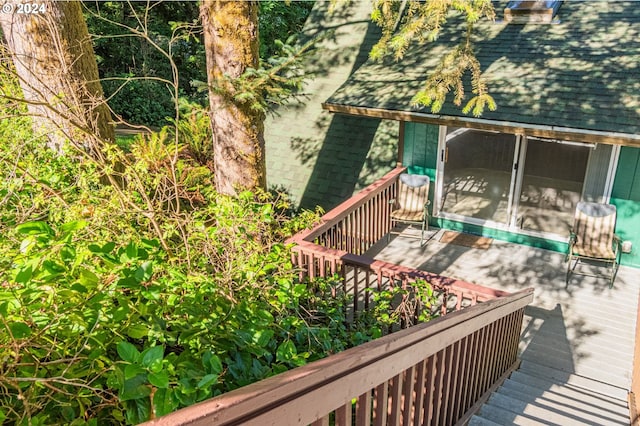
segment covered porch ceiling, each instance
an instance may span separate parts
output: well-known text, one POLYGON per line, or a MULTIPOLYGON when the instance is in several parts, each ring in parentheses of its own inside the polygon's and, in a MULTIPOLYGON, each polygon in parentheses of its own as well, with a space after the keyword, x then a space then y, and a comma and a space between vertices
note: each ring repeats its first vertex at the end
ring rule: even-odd
POLYGON ((462 106, 454 106, 451 98, 437 114, 427 108, 414 106, 412 99, 443 55, 461 41, 463 31, 453 21, 447 25, 437 42, 424 46, 412 45, 402 61, 386 60, 381 62, 367 61, 322 105, 324 109, 332 112, 360 116, 489 130, 523 135, 583 142, 615 144, 640 147, 640 81, 638 77, 640 58, 640 10, 633 2, 596 0, 588 2, 563 2, 557 15, 558 21, 552 24, 510 24, 500 21, 502 10, 496 5, 499 20, 478 24, 474 46, 491 94, 498 106, 496 111, 485 111, 480 118, 462 114, 462 106))

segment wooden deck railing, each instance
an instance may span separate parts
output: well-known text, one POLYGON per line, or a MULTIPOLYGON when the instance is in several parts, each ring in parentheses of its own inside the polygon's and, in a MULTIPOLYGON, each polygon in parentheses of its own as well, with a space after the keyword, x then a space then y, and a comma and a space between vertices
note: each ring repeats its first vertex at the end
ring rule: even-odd
POLYGON ((192 406, 152 421, 150 425, 330 425, 453 425, 468 418, 478 402, 490 392, 493 384, 517 366, 517 351, 524 309, 534 296, 531 289, 508 296, 492 300, 398 332, 192 406))
MULTIPOLYGON (((369 258, 363 255, 392 229, 390 217, 391 207, 390 202, 396 195, 398 177, 406 168, 396 168, 362 191, 324 215, 319 223, 311 229, 299 233, 288 241, 296 245, 292 248, 292 262, 300 268, 300 279, 308 278, 312 280, 317 277, 340 276, 347 292, 352 293, 354 312, 370 307, 372 296, 371 288, 379 290, 397 286, 408 287, 417 280, 424 280, 430 284, 439 297, 441 314, 453 311, 498 297, 504 297, 509 293, 422 271, 369 258)), ((407 324, 414 323, 409 320, 407 324)))
MULTIPOLYGON (((365 253, 391 230, 389 201, 395 197, 398 175, 405 169, 397 168, 349 200, 326 214, 317 226, 293 236, 292 262, 299 267, 301 280, 323 277, 339 277, 345 290, 353 295, 352 313, 371 308, 373 291, 401 286, 410 291, 418 279, 429 283, 438 295, 440 318, 402 330, 340 353, 253 384, 154 420, 153 425, 346 425, 444 425, 463 424, 496 386, 517 364, 517 352, 524 309, 533 299, 532 289, 512 294, 367 257, 365 253)), ((403 318, 403 326, 412 325, 415 318, 403 318)))
POLYGON ((406 168, 396 168, 366 188, 325 214, 320 224, 309 230, 301 232, 293 237, 291 241, 307 241, 326 247, 354 254, 362 254, 368 250, 385 235, 391 230, 391 206, 390 201, 396 198, 398 177, 406 168))

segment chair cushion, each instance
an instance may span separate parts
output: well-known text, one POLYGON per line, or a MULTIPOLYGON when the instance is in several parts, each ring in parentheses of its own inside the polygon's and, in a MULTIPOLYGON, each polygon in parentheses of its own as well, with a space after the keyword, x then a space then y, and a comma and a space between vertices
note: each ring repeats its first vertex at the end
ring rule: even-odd
POLYGON ((424 212, 423 210, 417 211, 413 211, 402 209, 395 210, 391 213, 391 217, 393 220, 404 221, 409 221, 420 222, 423 220, 424 212))
POLYGON ((571 252, 581 256, 602 259, 615 259, 616 255, 613 249, 614 236, 616 217, 616 207, 612 205, 606 204, 586 202, 579 202, 576 209, 574 225, 573 231, 576 237, 576 241, 571 252))
MULTIPOLYGON (((397 201, 395 207, 396 211, 405 211, 404 215, 410 214, 420 215, 420 221, 424 212, 424 206, 428 199, 429 186, 430 180, 428 176, 418 175, 400 174, 399 179, 397 201)), ((414 220, 412 219, 403 219, 398 217, 393 219, 406 220, 414 220)))

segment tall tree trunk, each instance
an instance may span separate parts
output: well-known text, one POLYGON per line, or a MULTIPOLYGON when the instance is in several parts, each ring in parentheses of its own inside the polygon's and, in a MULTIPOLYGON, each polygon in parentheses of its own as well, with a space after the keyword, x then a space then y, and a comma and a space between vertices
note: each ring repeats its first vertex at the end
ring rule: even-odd
MULTIPOLYGON (((95 152, 100 143, 115 140, 110 111, 103 98, 95 56, 79 1, 65 1, 45 0, 37 3, 43 7, 36 13, 18 13, 19 2, 9 0, 13 13, 0 13, 0 25, 31 115, 36 134, 46 134, 51 148, 59 150, 68 139, 95 152)), ((35 5, 24 2, 26 6, 35 5)))
POLYGON ((254 1, 234 1, 204 0, 201 9, 201 17, 203 26, 207 65, 212 128, 214 141, 214 170, 216 186, 220 193, 235 194, 238 189, 265 188, 264 125, 264 113, 252 109, 235 98, 236 92, 229 80, 240 76, 248 67, 257 68, 259 59, 258 16, 258 4, 254 1))

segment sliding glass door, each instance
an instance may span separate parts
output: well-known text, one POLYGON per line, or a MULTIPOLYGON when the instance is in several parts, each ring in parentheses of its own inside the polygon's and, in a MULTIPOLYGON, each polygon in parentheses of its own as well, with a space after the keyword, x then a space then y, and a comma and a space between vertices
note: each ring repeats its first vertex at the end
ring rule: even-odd
POLYGON ((516 148, 516 137, 513 135, 487 132, 469 129, 450 128, 446 136, 446 145, 443 152, 444 173, 442 197, 442 211, 455 215, 506 224, 508 220, 514 156, 516 148))
POLYGON ((614 147, 607 145, 587 144, 520 136, 461 128, 443 128, 440 141, 439 180, 437 194, 437 205, 441 216, 485 226, 537 234, 551 234, 564 237, 568 235, 577 203, 581 200, 606 202, 607 183, 612 176, 614 147))
POLYGON ((522 168, 522 182, 518 199, 516 225, 521 229, 567 236, 572 223, 576 205, 581 198, 591 146, 584 144, 546 141, 528 138, 524 149, 526 153, 524 164, 522 168))

